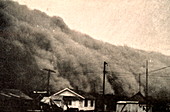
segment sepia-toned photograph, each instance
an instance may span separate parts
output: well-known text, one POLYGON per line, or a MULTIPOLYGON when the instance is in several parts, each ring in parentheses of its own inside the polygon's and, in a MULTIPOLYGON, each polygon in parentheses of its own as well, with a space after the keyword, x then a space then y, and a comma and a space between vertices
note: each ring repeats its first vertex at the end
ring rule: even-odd
POLYGON ((170 0, 0 0, 0 112, 170 112, 170 0))

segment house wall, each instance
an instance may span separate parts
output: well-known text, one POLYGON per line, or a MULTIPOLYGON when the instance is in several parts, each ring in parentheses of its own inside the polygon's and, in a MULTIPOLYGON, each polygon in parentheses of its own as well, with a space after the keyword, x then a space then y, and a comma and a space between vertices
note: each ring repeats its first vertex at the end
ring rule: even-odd
POLYGON ((79 102, 81 101, 75 100, 77 101, 72 101, 72 104, 67 106, 70 108, 79 108, 79 102))
POLYGON ((93 101, 93 106, 91 106, 91 100, 89 100, 88 99, 88 104, 86 108, 85 105, 85 100, 83 100, 83 104, 82 108, 79 109, 82 110, 95 110, 95 100, 92 100, 93 101))
MULTIPOLYGON (((146 106, 146 104, 137 104, 139 103, 135 104, 129 104, 126 103, 122 104, 117 104, 116 111, 117 112, 146 112, 145 108, 146 106)), ((152 112, 152 108, 150 108, 148 112, 152 112)))
POLYGON ((85 106, 85 100, 81 100, 83 101, 75 100, 77 101, 72 101, 72 105, 68 105, 69 108, 78 108, 80 110, 86 110, 84 111, 89 110, 94 110, 95 108, 95 100, 93 100, 93 106, 91 106, 91 100, 88 100, 88 104, 89 105, 85 106))

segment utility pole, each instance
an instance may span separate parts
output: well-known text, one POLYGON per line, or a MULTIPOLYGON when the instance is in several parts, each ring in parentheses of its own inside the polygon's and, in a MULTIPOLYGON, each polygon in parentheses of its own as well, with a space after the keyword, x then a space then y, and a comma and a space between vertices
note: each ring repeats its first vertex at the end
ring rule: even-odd
POLYGON ((148 79, 149 73, 151 73, 159 71, 170 67, 170 66, 166 66, 155 70, 153 70, 149 72, 148 67, 148 60, 146 60, 146 87, 145 91, 146 101, 146 112, 148 112, 150 108, 149 106, 148 95, 148 79))
POLYGON ((51 72, 56 73, 54 70, 43 68, 45 69, 41 69, 47 71, 48 71, 48 75, 47 84, 47 94, 50 95, 49 87, 50 81, 50 76, 51 72))
POLYGON ((141 74, 139 74, 139 92, 141 92, 141 74))
POLYGON ((148 60, 146 60, 146 89, 145 93, 146 97, 146 112, 148 112, 149 109, 148 104, 148 60))
POLYGON ((105 74, 107 73, 106 70, 106 66, 107 64, 104 60, 104 64, 103 77, 103 112, 105 111, 105 74))
POLYGON ((96 88, 95 90, 96 86, 95 82, 91 83, 93 84, 93 91, 92 91, 95 95, 96 92, 96 88))

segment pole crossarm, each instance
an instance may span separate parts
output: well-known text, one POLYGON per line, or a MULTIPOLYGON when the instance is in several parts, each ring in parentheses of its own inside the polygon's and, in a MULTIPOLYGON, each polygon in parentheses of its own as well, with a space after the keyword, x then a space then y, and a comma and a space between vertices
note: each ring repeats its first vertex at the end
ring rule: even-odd
POLYGON ((45 69, 41 69, 49 72, 57 73, 53 70, 44 68, 45 69))

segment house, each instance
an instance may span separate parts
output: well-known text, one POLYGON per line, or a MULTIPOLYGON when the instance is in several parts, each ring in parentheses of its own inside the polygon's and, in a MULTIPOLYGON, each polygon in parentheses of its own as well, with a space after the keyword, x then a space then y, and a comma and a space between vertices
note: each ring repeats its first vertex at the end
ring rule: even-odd
MULTIPOLYGON (((68 109, 66 108, 72 109, 76 109, 80 111, 94 111, 95 109, 95 98, 91 95, 82 91, 78 90, 73 90, 68 88, 64 88, 66 89, 61 90, 58 92, 52 95, 51 97, 59 96, 63 97, 63 99, 65 106, 64 110, 68 109)), ((57 100, 59 101, 54 101, 59 104, 62 101, 57 100)))
POLYGON ((0 91, 0 112, 8 111, 13 112, 21 112, 26 111, 26 110, 31 108, 31 106, 33 99, 19 90, 15 89, 4 89, 0 91))
POLYGON ((150 105, 146 105, 147 101, 146 103, 146 98, 140 93, 142 92, 139 92, 133 96, 126 101, 118 101, 117 104, 116 108, 116 112, 146 112, 146 107, 148 108, 148 112, 152 112, 152 106, 150 105))

